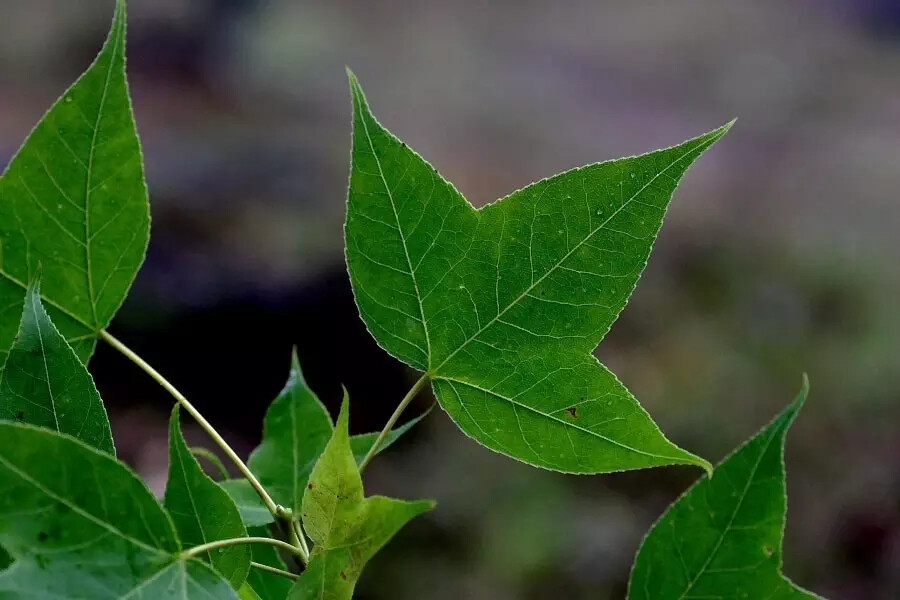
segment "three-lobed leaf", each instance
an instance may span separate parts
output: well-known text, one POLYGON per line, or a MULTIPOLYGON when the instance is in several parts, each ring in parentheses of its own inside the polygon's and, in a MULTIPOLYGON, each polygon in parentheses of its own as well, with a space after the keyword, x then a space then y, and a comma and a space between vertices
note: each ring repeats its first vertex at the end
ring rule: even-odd
POLYGON ((677 146, 640 156, 586 166, 540 181, 478 211, 411 148, 396 138, 376 120, 355 77, 349 75, 354 108, 352 164, 345 231, 347 261, 359 312, 378 343, 393 355, 430 376, 437 399, 463 431, 488 447, 534 465, 573 473, 595 473, 682 463, 709 467, 708 463, 669 442, 627 389, 591 355, 627 301, 645 265, 675 187, 688 166, 728 131, 730 124, 677 146))
POLYGON ((17 318, 29 281, 42 269, 42 295, 55 324, 85 363, 94 349, 97 333, 108 325, 123 301, 144 258, 149 236, 149 209, 139 140, 134 122, 125 71, 126 8, 124 0, 118 1, 109 37, 94 62, 42 118, 0 178, 0 360, 10 346, 16 333, 17 318))
POLYGON ((237 600, 237 595, 222 577, 198 560, 180 559, 181 546, 171 520, 144 483, 123 464, 74 438, 24 424, 0 422, 0 544, 16 561, 0 575, 0 599, 27 598, 38 600, 192 600, 199 597, 211 600, 237 600))
POLYGON ((0 418, 28 423, 71 435, 87 444, 113 455, 115 451, 110 427, 105 408, 91 376, 70 346, 51 321, 41 302, 39 285, 35 283, 27 289, 21 322, 15 342, 7 355, 5 364, 0 375, 0 418))
MULTIPOLYGON (((196 546, 220 540, 247 537, 247 532, 237 507, 227 492, 206 474, 186 443, 181 432, 179 408, 177 404, 172 412, 170 424, 170 460, 168 480, 164 498, 164 505, 170 516, 183 543, 189 546, 196 546)), ((204 558, 215 570, 226 578, 235 589, 239 588, 247 577, 250 568, 251 550, 247 545, 238 545, 207 552, 204 558)))
POLYGON ((782 544, 786 511, 784 447, 787 432, 806 399, 809 385, 804 378, 803 388, 795 400, 773 421, 716 467, 712 477, 704 477, 672 505, 654 525, 643 542, 636 558, 629 585, 629 599, 634 600, 677 600, 691 598, 765 598, 775 600, 799 600, 819 597, 799 588, 782 574, 782 544))
POLYGON ((302 502, 302 521, 306 531, 315 544, 308 566, 292 589, 289 598, 293 600, 348 600, 367 561, 382 547, 412 518, 433 508, 433 501, 402 501, 380 496, 366 498, 356 460, 352 451, 348 432, 349 410, 346 394, 334 433, 312 473, 302 502))

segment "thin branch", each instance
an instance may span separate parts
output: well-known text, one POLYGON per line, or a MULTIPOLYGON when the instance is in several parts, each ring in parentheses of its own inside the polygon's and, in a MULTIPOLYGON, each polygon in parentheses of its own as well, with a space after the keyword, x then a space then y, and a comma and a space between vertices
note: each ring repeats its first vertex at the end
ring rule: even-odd
POLYGON ((288 571, 253 561, 250 562, 251 567, 294 580, 299 579, 299 575, 292 573, 288 571))
POLYGON ((183 551, 180 555, 181 560, 188 560, 204 554, 214 550, 245 544, 267 544, 303 558, 302 551, 298 548, 286 542, 277 539, 265 537, 242 537, 215 541, 192 547, 183 551))
MULTIPOLYGON (((198 423, 225 453, 256 491, 269 511, 277 518, 282 518, 285 513, 283 508, 276 504, 269 494, 244 462, 215 429, 187 399, 187 398, 157 371, 133 351, 105 330, 100 330, 100 335, 104 340, 132 361, 171 394, 178 402, 198 423)), ((308 550, 301 546, 295 547, 291 546, 304 560, 308 560, 308 550)), ((288 546, 286 542, 280 542, 288 546)))

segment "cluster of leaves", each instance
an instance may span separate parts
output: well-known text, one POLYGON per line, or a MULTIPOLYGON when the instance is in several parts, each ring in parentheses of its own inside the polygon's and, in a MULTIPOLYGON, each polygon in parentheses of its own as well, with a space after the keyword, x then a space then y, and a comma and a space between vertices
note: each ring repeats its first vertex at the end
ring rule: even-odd
POLYGON ((645 265, 672 194, 688 166, 728 131, 729 124, 685 143, 646 155, 585 166, 533 184, 477 211, 423 159, 378 123, 352 73, 353 149, 346 229, 347 263, 361 317, 382 347, 423 374, 381 433, 351 436, 346 391, 337 424, 306 384, 295 355, 287 384, 266 413, 263 440, 245 465, 191 404, 154 370, 106 331, 141 265, 149 238, 149 204, 125 72, 125 1, 119 0, 110 34, 97 59, 41 120, 0 178, 0 569, 0 598, 187 599, 349 599, 367 561, 410 520, 435 504, 365 496, 360 472, 373 457, 421 419, 393 428, 408 402, 429 383, 440 405, 465 433, 491 449, 539 467, 574 473, 598 473, 679 464, 701 466, 708 474, 673 505, 648 534, 635 561, 629 591, 630 598, 809 598, 781 574, 781 545, 786 511, 783 452, 785 433, 805 400, 806 390, 779 417, 717 467, 669 442, 621 382, 591 355, 627 301, 645 265), (109 342, 162 384, 178 401, 171 415, 169 479, 162 502, 118 459, 104 406, 86 366, 98 338, 109 342), (189 448, 181 434, 181 409, 195 418, 242 473, 236 480, 209 450, 189 448), (217 481, 201 468, 197 455, 211 457, 225 479, 217 481))

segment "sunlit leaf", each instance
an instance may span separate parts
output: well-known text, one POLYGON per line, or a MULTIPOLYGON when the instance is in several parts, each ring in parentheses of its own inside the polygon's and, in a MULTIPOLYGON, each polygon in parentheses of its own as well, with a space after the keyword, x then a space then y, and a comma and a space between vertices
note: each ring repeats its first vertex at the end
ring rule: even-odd
POLYGON ((793 403, 773 421, 716 467, 712 477, 704 477, 672 505, 649 532, 638 553, 631 576, 628 595, 631 600, 660 600, 696 598, 799 600, 819 597, 796 586, 782 574, 782 544, 786 511, 784 448, 786 433, 806 400, 808 385, 805 379, 803 389, 793 403))
POLYGON ((370 111, 358 81, 350 75, 354 110, 352 165, 346 226, 346 254, 356 300, 363 320, 381 346, 410 365, 429 373, 439 403, 466 433, 488 447, 534 465, 567 472, 594 473, 681 463, 709 467, 707 462, 669 443, 630 392, 591 355, 626 303, 646 263, 674 189, 687 168, 728 130, 728 125, 674 147, 640 156, 586 166, 540 181, 478 211, 416 153, 379 124, 370 111))
POLYGON ((109 37, 93 64, 41 119, 0 179, 0 360, 12 343, 26 288, 38 269, 42 268, 42 295, 52 319, 83 362, 91 355, 97 332, 108 325, 124 299, 143 260, 149 236, 149 208, 140 146, 133 117, 125 71, 126 8, 124 0, 119 0, 109 37))
MULTIPOLYGON (((179 417, 179 406, 175 405, 170 422, 170 460, 168 481, 165 492, 164 505, 171 517, 183 543, 188 546, 196 546, 210 542, 248 536, 237 507, 229 495, 205 473, 183 438, 179 417)), ((237 589, 245 580, 250 569, 251 551, 249 545, 237 545, 206 553, 204 558, 237 589)))

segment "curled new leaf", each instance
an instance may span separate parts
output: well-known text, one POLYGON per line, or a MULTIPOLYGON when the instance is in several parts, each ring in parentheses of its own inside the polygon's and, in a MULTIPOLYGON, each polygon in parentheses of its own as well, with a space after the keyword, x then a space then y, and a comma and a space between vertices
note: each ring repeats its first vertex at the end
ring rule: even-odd
POLYGON ((346 226, 346 254, 357 305, 371 333, 384 348, 408 364, 429 373, 438 402, 467 434, 493 449, 534 465, 567 472, 594 473, 681 463, 709 467, 708 463, 669 442, 627 389, 591 355, 627 301, 645 265, 673 191, 686 169, 728 130, 728 125, 677 146, 640 156, 591 165, 542 180, 478 211, 422 158, 383 127, 372 115, 359 83, 350 75, 354 111, 352 164, 346 226))
POLYGON ((673 504, 652 528, 640 548, 631 575, 628 594, 631 600, 674 600, 692 598, 763 598, 775 600, 801 600, 819 597, 799 588, 782 574, 782 546, 786 509, 784 445, 787 432, 806 399, 809 385, 804 378, 804 386, 797 398, 772 422, 716 467, 712 478, 704 477, 673 504))
POLYGON ((124 0, 119 0, 110 33, 95 61, 42 118, 0 178, 0 357, 7 352, 16 332, 16 312, 37 269, 42 268, 42 296, 54 322, 84 362, 92 354, 97 332, 107 326, 123 301, 142 262, 149 237, 149 209, 140 146, 133 117, 125 71, 126 8, 124 0))

